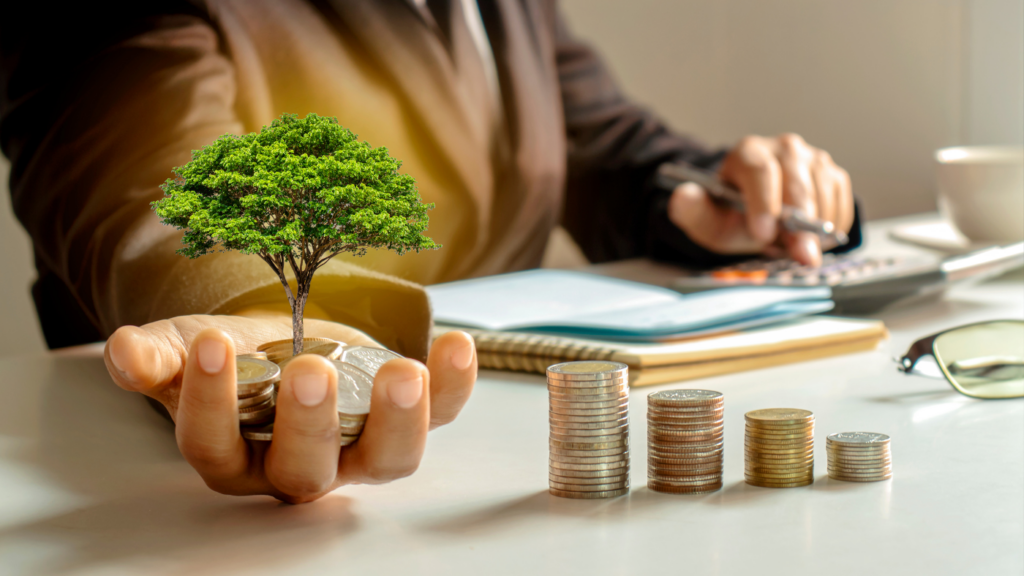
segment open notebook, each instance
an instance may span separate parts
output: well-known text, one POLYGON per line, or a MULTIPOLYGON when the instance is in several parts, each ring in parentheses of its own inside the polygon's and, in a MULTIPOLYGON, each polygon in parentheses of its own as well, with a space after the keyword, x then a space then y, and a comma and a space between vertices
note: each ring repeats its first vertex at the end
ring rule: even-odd
MULTIPOLYGON (((619 361, 629 365, 631 385, 636 386, 679 381, 778 365, 873 349, 889 335, 882 321, 841 318, 826 316, 813 316, 722 334, 661 343, 620 343, 591 339, 573 338, 549 335, 467 329, 476 341, 480 368, 544 373, 550 364, 567 361, 601 359, 619 361)), ((435 336, 450 330, 463 328, 439 325, 435 329, 435 336)))
POLYGON ((653 342, 763 325, 791 318, 826 312, 833 309, 829 287, 738 287, 684 295, 666 288, 585 273, 553 270, 532 270, 436 285, 427 287, 436 323, 482 330, 538 333, 618 341, 653 342))

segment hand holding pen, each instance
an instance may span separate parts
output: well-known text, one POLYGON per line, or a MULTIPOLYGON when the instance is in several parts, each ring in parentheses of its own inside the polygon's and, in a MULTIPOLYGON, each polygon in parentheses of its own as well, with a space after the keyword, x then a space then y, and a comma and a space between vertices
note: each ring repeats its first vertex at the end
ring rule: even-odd
POLYGON ((762 254, 772 257, 788 256, 807 265, 819 265, 822 251, 843 244, 854 220, 854 204, 848 173, 833 162, 828 153, 808 145, 801 137, 789 134, 774 138, 750 137, 743 139, 726 157, 717 177, 685 165, 664 164, 657 174, 661 185, 674 191, 668 206, 668 217, 695 242, 713 251, 725 254, 762 254))

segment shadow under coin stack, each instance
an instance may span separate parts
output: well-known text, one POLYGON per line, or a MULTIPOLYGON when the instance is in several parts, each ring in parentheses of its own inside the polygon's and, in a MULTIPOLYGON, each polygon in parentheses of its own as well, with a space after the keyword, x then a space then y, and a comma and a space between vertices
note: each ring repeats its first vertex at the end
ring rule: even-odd
POLYGON ((280 379, 281 370, 278 365, 263 358, 258 354, 242 355, 236 357, 236 369, 239 421, 243 427, 261 424, 273 420, 276 403, 276 385, 280 379))
POLYGON ((745 450, 745 479, 748 484, 764 487, 785 488, 804 486, 813 483, 814 417, 811 411, 797 409, 780 408, 756 410, 746 413, 745 450))
POLYGON ((585 499, 612 498, 629 492, 628 405, 628 366, 622 363, 601 361, 581 361, 552 365, 547 370, 550 432, 549 443, 549 490, 552 495, 568 498, 585 499))
POLYGON ((856 482, 869 482, 885 480, 892 478, 890 447, 890 437, 884 434, 867 432, 842 432, 829 435, 826 441, 829 478, 837 480, 856 482))
POLYGON ((718 391, 681 389, 656 392, 648 395, 648 488, 659 492, 693 494, 716 491, 722 488, 724 444, 724 396, 718 391))

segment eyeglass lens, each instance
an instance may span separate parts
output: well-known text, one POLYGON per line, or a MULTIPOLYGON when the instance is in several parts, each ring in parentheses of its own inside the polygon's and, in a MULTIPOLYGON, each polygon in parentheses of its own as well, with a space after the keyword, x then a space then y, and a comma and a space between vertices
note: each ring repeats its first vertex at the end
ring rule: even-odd
POLYGON ((933 350, 937 361, 952 381, 969 395, 981 398, 1011 398, 1024 396, 1024 321, 996 321, 956 329, 940 335, 935 341, 933 350))

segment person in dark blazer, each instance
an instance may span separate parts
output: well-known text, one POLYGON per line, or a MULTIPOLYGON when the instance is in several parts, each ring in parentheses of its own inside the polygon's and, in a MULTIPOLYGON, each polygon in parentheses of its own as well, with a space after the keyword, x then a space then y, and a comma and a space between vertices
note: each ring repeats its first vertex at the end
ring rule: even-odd
POLYGON ((59 10, 9 3, 0 9, 0 147, 12 165, 10 186, 15 213, 32 238, 38 275, 33 296, 48 345, 60 347, 108 338, 105 360, 115 383, 160 401, 175 419, 180 450, 214 490, 232 494, 269 494, 292 503, 313 500, 345 483, 385 481, 412 473, 421 458, 427 430, 453 420, 469 396, 477 371, 472 339, 454 332, 429 346, 430 310, 420 285, 537 267, 552 237, 570 237, 591 263, 644 256, 703 268, 763 253, 784 254, 811 265, 820 260, 822 248, 814 235, 785 233, 775 222, 784 202, 846 230, 857 229, 849 177, 829 156, 795 135, 746 138, 730 150, 713 150, 669 129, 657 117, 625 98, 596 52, 573 37, 553 0, 163 0, 132 6, 90 3, 59 10), (226 252, 191 261, 175 254, 181 233, 159 223, 148 203, 162 196, 158 186, 196 150, 223 134, 255 132, 283 113, 331 115, 372 145, 385 145, 415 179, 424 201, 435 203, 429 233, 445 249, 398 258, 383 251, 359 259, 338 257, 318 272, 307 306, 306 333, 357 343, 378 342, 415 358, 386 365, 375 384, 374 413, 361 440, 339 454, 329 366, 310 357, 291 363, 283 381, 272 446, 247 446, 237 433, 232 358, 267 340, 290 337, 289 313, 273 273, 257 258, 226 252), (746 215, 721 208, 694 184, 663 192, 651 177, 664 162, 685 162, 714 171, 744 192, 746 215))

